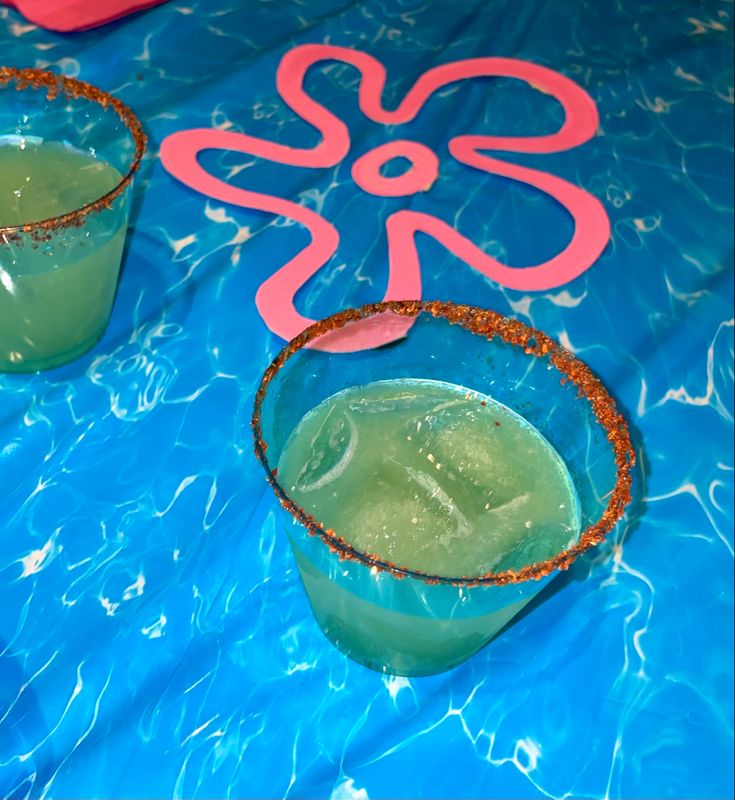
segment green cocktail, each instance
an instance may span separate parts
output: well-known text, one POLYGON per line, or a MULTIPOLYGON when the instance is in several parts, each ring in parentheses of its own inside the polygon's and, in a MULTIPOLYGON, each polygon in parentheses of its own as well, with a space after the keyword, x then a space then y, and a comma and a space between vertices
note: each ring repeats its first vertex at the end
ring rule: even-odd
MULTIPOLYGON (((572 480, 561 457, 535 428, 502 404, 464 388, 442 382, 402 379, 348 388, 323 401, 302 419, 285 445, 278 464, 278 478, 296 502, 357 549, 404 566, 440 576, 480 577, 488 573, 542 561, 576 543, 579 533, 578 503, 572 480)), ((403 647, 422 651, 426 670, 442 666, 446 642, 465 637, 470 656, 484 630, 492 634, 508 617, 508 609, 467 621, 427 619, 393 612, 388 621, 383 610, 373 621, 403 647)), ((311 563, 296 545, 295 553, 313 608, 327 635, 359 661, 371 662, 373 638, 346 633, 344 623, 334 617, 335 585, 311 563)), ((353 593, 340 597, 341 619, 359 621, 376 612, 353 593)), ((458 660, 465 655, 453 641, 452 648, 458 660)))
POLYGON ((27 372, 53 367, 71 360, 94 345, 106 328, 115 294, 128 221, 130 185, 145 145, 138 122, 122 104, 87 84, 35 70, 0 69, 0 79, 0 371, 27 372))
MULTIPOLYGON (((0 348, 9 362, 5 368, 37 368, 68 360, 92 346, 105 329, 113 301, 126 230, 126 215, 118 214, 117 227, 97 218, 79 227, 70 228, 65 234, 63 248, 27 243, 15 248, 11 260, 8 246, 4 250, 6 257, 0 260, 0 348)), ((35 142, 8 143, 0 137, 0 226, 18 225, 29 220, 44 220, 74 211, 110 192, 121 180, 121 174, 111 165, 57 143, 35 142)))
POLYGON ((348 388, 323 401, 302 419, 285 445, 278 464, 279 479, 295 501, 356 548, 401 565, 441 576, 476 576, 541 561, 574 544, 579 536, 578 500, 566 465, 544 437, 520 416, 490 397, 440 381, 401 379, 348 388))
POLYGON ((407 302, 382 304, 340 314, 319 323, 282 352, 263 378, 253 418, 257 453, 284 508, 288 535, 313 612, 328 639, 357 661, 381 671, 407 675, 433 674, 460 663, 484 645, 529 602, 554 574, 603 538, 620 516, 628 498, 632 452, 626 427, 607 392, 583 364, 540 332, 486 311, 448 304, 407 302), (393 346, 362 352, 319 352, 319 344, 334 345, 334 333, 402 316, 416 322, 393 346))

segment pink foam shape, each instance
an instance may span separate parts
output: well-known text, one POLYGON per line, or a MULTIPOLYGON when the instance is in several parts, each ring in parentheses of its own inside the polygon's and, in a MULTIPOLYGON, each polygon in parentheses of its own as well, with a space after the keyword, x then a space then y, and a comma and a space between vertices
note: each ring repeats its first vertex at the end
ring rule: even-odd
POLYGON ((319 168, 335 166, 348 152, 350 144, 349 135, 345 126, 340 121, 339 126, 329 124, 319 129, 322 136, 321 142, 313 148, 299 148, 272 142, 242 133, 204 128, 196 128, 175 132, 164 139, 161 149, 161 158, 166 169, 191 188, 197 188, 189 182, 191 168, 191 176, 197 173, 190 166, 195 163, 198 152, 209 149, 215 149, 239 152, 290 166, 319 168), (186 159, 176 159, 179 148, 188 155, 186 159), (173 164, 175 169, 168 168, 173 164))
MULTIPOLYGON (((176 133, 165 139, 160 153, 165 167, 181 181, 200 192, 229 203, 288 217, 307 227, 312 242, 263 283, 256 294, 256 305, 269 329, 288 340, 314 322, 295 311, 294 295, 335 253, 340 238, 335 228, 320 216, 291 201, 230 186, 204 171, 195 160, 199 151, 211 148, 231 149, 293 166, 324 167, 336 165, 349 151, 349 133, 343 122, 304 92, 306 71, 320 60, 336 60, 353 65, 360 72, 359 105, 364 114, 374 122, 393 125, 412 121, 435 91, 451 83, 477 77, 507 77, 519 79, 556 98, 564 108, 565 120, 558 132, 530 137, 490 136, 458 136, 449 143, 451 154, 469 166, 532 185, 553 197, 570 211, 576 225, 572 240, 562 252, 542 264, 518 269, 499 263, 445 223, 429 214, 405 210, 393 214, 386 223, 389 251, 389 276, 384 299, 418 299, 421 295, 421 273, 414 239, 416 231, 430 235, 475 269, 509 288, 536 291, 557 287, 580 275, 593 264, 609 240, 609 222, 600 201, 573 184, 541 171, 507 163, 478 152, 487 149, 528 153, 552 153, 576 147, 594 136, 599 122, 596 107, 587 93, 568 78, 547 68, 515 59, 489 57, 463 60, 430 69, 418 79, 395 110, 389 111, 381 105, 386 73, 381 63, 362 51, 327 45, 303 45, 283 55, 275 80, 283 100, 300 116, 320 132, 322 140, 313 148, 293 148, 235 132, 198 129, 176 133)), ((343 352, 378 346, 404 336, 412 321, 397 318, 379 327, 369 321, 349 326, 316 344, 321 349, 343 352)), ((368 153, 356 162, 358 183, 366 184, 363 170, 367 161, 367 190, 376 189, 375 173, 369 172, 390 149, 383 145, 375 156, 368 153)))
POLYGON ((340 329, 322 335, 319 339, 307 344, 307 347, 327 352, 338 353, 356 352, 381 346, 403 338, 414 324, 415 319, 400 316, 391 312, 383 312, 359 321, 351 323, 340 329))
POLYGON ((428 191, 438 177, 439 161, 435 153, 423 144, 405 140, 396 140, 374 148, 355 161, 352 168, 352 177, 356 184, 366 192, 379 196, 392 197, 407 196, 420 191, 428 191), (389 161, 398 157, 408 159, 411 163, 411 168, 399 176, 387 177, 380 174, 380 168, 389 161))
MULTIPOLYGON (((336 250, 339 240, 338 232, 327 220, 304 206, 284 199, 235 187, 213 176, 198 163, 197 156, 199 152, 210 147, 212 133, 221 134, 227 132, 193 129, 169 136, 161 144, 160 157, 167 170, 178 177, 185 175, 189 187, 213 199, 294 220, 305 227, 310 234, 311 242, 260 286, 256 294, 256 306, 267 325, 276 334, 288 341, 314 322, 298 313, 293 302, 297 290, 330 259, 336 250), (291 302, 283 303, 284 298, 291 302)), ((378 327, 373 319, 350 326, 321 339, 315 345, 331 352, 346 352, 375 347, 403 336, 410 325, 411 320, 391 315, 383 320, 386 324, 378 327)), ((403 292, 403 276, 393 276, 393 290, 399 294, 403 292)), ((219 136, 215 136, 216 142, 223 139, 219 136)))
POLYGON ((0 0, 0 5, 4 4, 14 8, 28 20, 41 28, 61 32, 69 32, 85 30, 101 26, 109 23, 129 14, 141 11, 164 2, 166 0, 104 0, 104 2, 96 2, 88 0, 0 0))
POLYGON ((599 122, 596 106, 590 96, 572 80, 554 70, 522 60, 502 57, 486 57, 460 60, 429 69, 416 81, 395 110, 386 110, 381 103, 386 79, 386 70, 378 60, 362 51, 331 45, 302 45, 286 53, 279 66, 277 84, 283 98, 294 111, 309 120, 331 114, 307 95, 303 87, 305 75, 309 68, 320 61, 335 60, 350 64, 360 71, 359 106, 365 116, 374 122, 387 125, 403 124, 413 120, 433 93, 449 84, 478 77, 506 77, 522 80, 541 92, 551 95, 561 104, 565 114, 565 122, 556 133, 527 137, 493 137, 494 149, 530 153, 547 153, 567 150, 584 143, 595 135, 599 122))
POLYGON ((575 226, 572 238, 562 252, 539 265, 521 268, 508 267, 482 251, 460 234, 436 218, 430 217, 431 223, 426 220, 417 229, 435 237, 456 255, 483 274, 508 288, 524 291, 543 291, 559 287, 577 278, 589 268, 602 253, 610 237, 610 223, 602 203, 589 193, 563 179, 545 172, 501 161, 479 153, 478 149, 487 147, 491 137, 473 136, 454 137, 449 144, 450 153, 459 161, 481 170, 533 186, 558 201, 571 214, 575 226))

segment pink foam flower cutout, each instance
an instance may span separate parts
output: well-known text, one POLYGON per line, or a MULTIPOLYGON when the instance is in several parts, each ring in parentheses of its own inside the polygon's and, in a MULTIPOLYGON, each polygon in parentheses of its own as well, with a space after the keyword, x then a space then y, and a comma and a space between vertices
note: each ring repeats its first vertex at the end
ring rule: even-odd
MULTIPOLYGON (((305 92, 304 81, 307 70, 319 61, 337 61, 354 66, 360 73, 359 108, 371 122, 391 126, 413 121, 433 94, 449 84, 479 77, 517 78, 560 101, 566 119, 556 133, 533 136, 458 135, 448 141, 449 154, 462 164, 535 187, 558 201, 571 214, 575 227, 571 240, 561 252, 541 264, 521 268, 511 267, 493 258, 444 221, 431 214, 403 208, 391 214, 386 221, 389 274, 384 300, 421 299, 421 269, 415 242, 416 232, 428 235, 480 273, 507 288, 530 292, 551 290, 572 281, 594 264, 610 238, 610 224, 603 205, 592 194, 559 177, 487 155, 485 151, 545 154, 570 150, 590 140, 598 130, 598 114, 593 100, 579 85, 554 70, 516 58, 486 57, 461 60, 434 67, 420 76, 394 110, 385 110, 381 100, 387 72, 377 59, 359 50, 336 46, 311 44, 296 47, 285 54, 277 68, 276 85, 281 98, 301 119, 318 130, 322 140, 312 148, 292 147, 242 133, 212 129, 190 129, 173 133, 162 142, 161 159, 166 169, 181 182, 212 199, 292 219, 307 228, 312 241, 262 283, 256 294, 257 309, 270 330, 289 341, 314 322, 297 311, 293 301, 298 290, 336 253, 340 233, 327 219, 298 203, 277 196, 235 187, 212 175, 198 163, 198 153, 208 149, 230 150, 300 168, 326 168, 335 166, 348 155, 351 143, 346 123, 305 92)), ((400 138, 372 149, 353 162, 352 176, 357 188, 382 197, 407 196, 430 189, 439 174, 439 159, 430 147, 400 138), (396 177, 385 177, 380 170, 387 161, 398 156, 410 161, 410 169, 396 177)), ((334 352, 348 352, 380 346, 403 336, 415 320, 385 315, 354 324, 318 341, 316 347, 334 352)))

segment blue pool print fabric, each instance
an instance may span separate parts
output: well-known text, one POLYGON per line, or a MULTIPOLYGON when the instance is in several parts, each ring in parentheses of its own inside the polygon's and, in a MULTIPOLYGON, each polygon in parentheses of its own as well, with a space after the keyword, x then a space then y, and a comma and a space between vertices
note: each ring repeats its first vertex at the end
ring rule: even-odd
POLYGON ((0 797, 7 798, 585 798, 732 798, 733 787, 733 5, 723 0, 677 2, 338 0, 174 0, 85 33, 59 34, 38 28, 10 8, 0 7, 0 65, 45 68, 86 80, 120 97, 141 117, 150 145, 137 180, 123 269, 109 329, 93 350, 67 366, 35 375, 0 375, 0 797), (322 220, 340 234, 336 252, 282 303, 297 318, 312 319, 384 297, 389 276, 388 219, 436 218, 514 274, 562 254, 576 232, 572 213, 542 188, 453 159, 449 144, 459 136, 537 137, 558 132, 565 115, 554 93, 515 77, 478 77, 440 87, 412 119, 378 124, 359 105, 360 71, 346 62, 323 60, 307 71, 303 89, 344 126, 350 144, 330 166, 298 165, 235 149, 204 149, 197 163, 223 183, 301 208, 296 217, 199 193, 164 165, 159 153, 173 133, 195 129, 240 134, 293 149, 319 147, 320 132, 284 101, 276 82, 282 59, 313 44, 361 52, 385 67, 384 108, 395 110, 422 74, 463 59, 506 58, 544 67, 581 87, 599 116, 596 135, 558 151, 507 150, 492 157, 564 180, 610 225, 589 268, 540 289, 484 272, 421 229, 414 238, 424 297, 474 303, 543 329, 590 364, 611 390, 628 420, 638 453, 634 500, 613 534, 544 589, 530 609, 478 654, 449 673, 418 679, 379 675, 347 659, 326 641, 312 617, 269 489, 253 455, 249 419, 260 376, 285 341, 255 294, 313 240, 301 219, 322 220), (396 140, 438 158, 431 190, 394 197, 364 191, 352 168, 365 155, 396 140))

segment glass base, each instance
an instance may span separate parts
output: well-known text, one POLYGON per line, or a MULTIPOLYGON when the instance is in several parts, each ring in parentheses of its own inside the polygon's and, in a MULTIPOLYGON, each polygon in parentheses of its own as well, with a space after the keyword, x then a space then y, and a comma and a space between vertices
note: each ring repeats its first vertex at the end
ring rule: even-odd
POLYGON ((102 337, 107 327, 107 322, 104 327, 96 333, 71 349, 60 353, 55 353, 41 357, 15 362, 4 360, 0 361, 0 373, 16 373, 25 374, 41 372, 62 366, 78 358, 95 346, 102 337))
MULTIPOLYGON (((315 567, 297 548, 293 548, 304 587, 315 617, 326 637, 345 654, 362 665, 381 673, 411 677, 429 676, 452 669, 475 654, 495 636, 534 596, 533 592, 512 603, 487 613, 470 616, 440 617, 407 613, 399 608, 383 606, 361 597, 340 585, 315 567)), ((430 593, 436 586, 426 585, 424 590, 430 593)))

